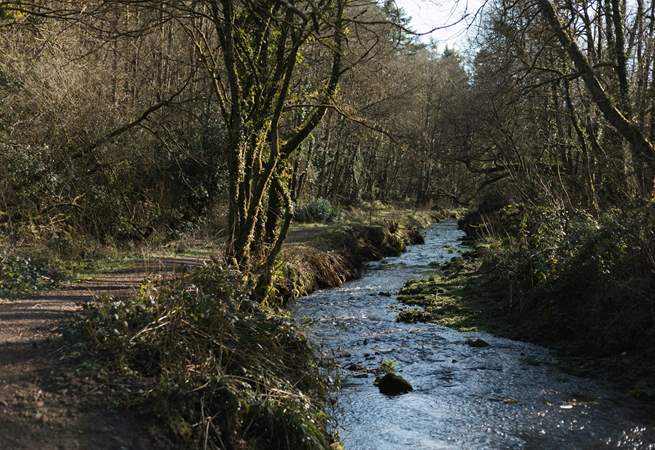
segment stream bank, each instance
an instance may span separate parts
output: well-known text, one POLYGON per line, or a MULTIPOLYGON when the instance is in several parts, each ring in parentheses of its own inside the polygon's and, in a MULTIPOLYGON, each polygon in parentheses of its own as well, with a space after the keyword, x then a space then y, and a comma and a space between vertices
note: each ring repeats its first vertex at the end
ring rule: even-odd
POLYGON ((427 224, 432 222, 431 217, 422 215, 421 219, 407 217, 404 221, 370 224, 353 224, 331 227, 321 231, 310 238, 300 242, 291 243, 284 248, 280 257, 281 263, 274 275, 274 286, 278 299, 284 302, 310 294, 319 289, 334 288, 359 277, 367 262, 378 260, 384 257, 401 255, 409 245, 423 243, 421 231, 427 224))
POLYGON ((515 232, 515 221, 506 220, 494 226, 507 231, 505 240, 490 236, 476 236, 470 229, 466 230, 470 248, 462 256, 438 265, 429 276, 408 281, 399 293, 398 299, 411 307, 399 315, 399 319, 408 322, 429 322, 466 331, 484 330, 502 336, 531 342, 557 350, 563 369, 575 374, 610 380, 621 385, 626 392, 640 400, 655 401, 655 333, 652 296, 655 280, 649 260, 648 221, 640 215, 631 222, 617 220, 584 229, 574 218, 558 239, 542 236, 550 227, 546 225, 536 231, 515 232))
MULTIPOLYGON (((107 416, 87 425, 111 428, 111 439, 105 439, 106 432, 98 433, 92 441, 106 440, 96 448, 118 448, 115 442, 125 442, 124 448, 241 448, 247 443, 249 448, 312 449, 329 447, 331 442, 325 430, 323 387, 314 354, 281 309, 252 304, 232 273, 214 261, 197 261, 199 267, 168 276, 136 271, 127 287, 118 282, 125 274, 107 275, 107 283, 79 282, 69 288, 84 291, 84 297, 66 298, 59 292, 46 293, 53 300, 36 302, 48 312, 24 307, 24 314, 42 319, 37 344, 33 329, 16 328, 27 340, 24 348, 39 347, 39 370, 21 380, 28 383, 35 405, 26 417, 22 399, 12 397, 17 388, 11 372, 0 378, 0 421, 6 428, 0 435, 0 444, 10 448, 58 448, 65 437, 65 448, 87 448, 87 426, 64 427, 57 421, 66 419, 71 396, 91 411, 100 410, 107 416), (47 307, 61 302, 67 309, 54 318, 47 307), (139 428, 141 432, 126 431, 126 420, 139 428), (115 427, 108 418, 129 417, 115 427), (82 315, 74 302, 76 298, 85 302, 82 315), (63 336, 52 337, 50 331, 55 325, 63 336), (61 441, 48 435, 64 435, 61 441)), ((357 276, 366 261, 388 255, 399 255, 408 244, 419 239, 418 227, 422 224, 409 216, 404 219, 365 224, 357 222, 317 228, 316 232, 292 235, 293 242, 285 247, 278 277, 279 294, 294 297, 313 289, 337 285, 357 276), (337 275, 326 278, 327 268, 337 275)), ((16 371, 35 365, 33 353, 23 352, 24 358, 16 359, 16 371)), ((14 304, 0 304, 0 314, 12 315, 16 306, 27 301, 22 299, 14 304)))

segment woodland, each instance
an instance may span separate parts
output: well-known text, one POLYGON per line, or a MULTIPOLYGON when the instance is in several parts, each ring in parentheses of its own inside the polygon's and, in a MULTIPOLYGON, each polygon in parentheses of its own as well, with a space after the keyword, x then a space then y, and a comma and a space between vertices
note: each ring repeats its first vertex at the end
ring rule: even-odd
POLYGON ((0 325, 4 307, 104 271, 117 271, 117 260, 153 249, 198 257, 204 262, 176 277, 150 276, 127 297, 102 296, 56 326, 52 340, 72 380, 94 372, 92 388, 81 388, 81 396, 109 395, 119 409, 139 410, 157 439, 143 448, 309 449, 342 447, 324 409, 331 390, 318 356, 288 312, 294 298, 356 278, 367 261, 401 253, 431 221, 457 216, 471 251, 440 271, 441 279, 405 293, 430 300, 398 320, 434 322, 463 329, 475 326, 502 335, 547 345, 584 360, 576 369, 625 384, 631 395, 647 402, 655 399, 655 77, 655 3, 651 0, 488 0, 471 14, 466 48, 446 48, 413 28, 410 17, 392 0, 35 0, 0 2, 0 325), (457 279, 455 319, 431 302, 449 278, 457 279))

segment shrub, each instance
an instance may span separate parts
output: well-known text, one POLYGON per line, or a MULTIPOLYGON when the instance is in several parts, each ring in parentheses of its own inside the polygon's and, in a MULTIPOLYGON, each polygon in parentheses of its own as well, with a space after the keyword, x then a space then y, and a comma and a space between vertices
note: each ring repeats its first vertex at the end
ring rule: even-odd
POLYGON ((512 214, 507 214, 507 207, 496 217, 507 233, 489 238, 482 252, 483 264, 481 271, 487 274, 505 296, 510 296, 508 305, 546 336, 554 340, 578 340, 585 345, 604 352, 631 350, 655 336, 652 294, 655 289, 655 215, 652 207, 630 211, 611 209, 596 217, 583 212, 549 208, 526 208, 514 205, 512 214))
POLYGON ((316 198, 306 205, 297 209, 294 215, 294 220, 298 222, 307 223, 317 222, 322 223, 332 223, 338 220, 341 215, 340 210, 331 204, 329 200, 322 198, 316 198))
POLYGON ((13 255, 4 253, 0 253, 0 296, 5 297, 10 297, 27 294, 36 291, 45 290, 52 287, 56 284, 60 277, 59 273, 51 269, 47 261, 42 259, 36 259, 27 256, 13 255))
POLYGON ((478 207, 467 211, 459 211, 460 216, 458 222, 459 227, 466 232, 470 238, 477 238, 489 233, 502 229, 498 223, 503 217, 503 212, 506 214, 512 210, 506 207, 512 203, 500 191, 491 189, 482 193, 481 197, 478 201, 478 207))

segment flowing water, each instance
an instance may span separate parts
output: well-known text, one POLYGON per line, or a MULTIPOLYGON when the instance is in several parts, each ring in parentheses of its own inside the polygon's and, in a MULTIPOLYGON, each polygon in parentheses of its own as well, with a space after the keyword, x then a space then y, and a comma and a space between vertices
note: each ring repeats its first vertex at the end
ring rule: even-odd
POLYGON ((338 432, 347 450, 424 449, 600 449, 604 448, 655 449, 655 412, 645 405, 629 398, 611 385, 566 374, 558 369, 555 356, 544 348, 483 333, 464 333, 431 324, 405 324, 395 322, 398 305, 393 295, 409 280, 431 273, 429 262, 445 262, 462 250, 460 241, 462 234, 453 222, 446 222, 427 229, 425 245, 411 246, 404 255, 372 264, 362 278, 335 289, 320 291, 299 300, 295 308, 296 317, 303 322, 312 319, 308 329, 310 337, 322 351, 333 356, 342 368, 354 363, 374 369, 387 359, 395 362, 397 372, 412 383, 414 391, 394 398, 383 395, 373 383, 374 375, 341 370, 342 388, 335 393, 334 416, 338 432), (472 338, 481 338, 491 344, 488 348, 472 348, 464 342, 472 338))

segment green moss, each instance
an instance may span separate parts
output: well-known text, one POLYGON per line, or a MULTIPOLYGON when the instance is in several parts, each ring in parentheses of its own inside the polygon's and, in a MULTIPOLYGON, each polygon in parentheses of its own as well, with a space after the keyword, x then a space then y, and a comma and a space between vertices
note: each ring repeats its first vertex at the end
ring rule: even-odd
POLYGON ((430 317, 426 311, 421 308, 408 308, 410 309, 405 309, 399 312, 396 319, 399 322, 414 323, 419 322, 423 322, 428 321, 430 317))
POLYGON ((398 314, 397 321, 420 321, 429 322, 467 332, 483 329, 498 332, 508 333, 508 327, 503 315, 499 309, 498 304, 490 300, 489 296, 477 272, 479 268, 479 262, 474 260, 462 258, 457 258, 440 267, 438 271, 426 278, 408 281, 400 291, 397 298, 401 303, 417 307, 409 310, 405 310, 398 314))

